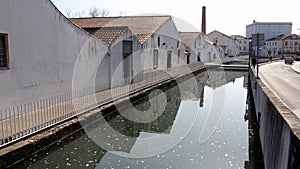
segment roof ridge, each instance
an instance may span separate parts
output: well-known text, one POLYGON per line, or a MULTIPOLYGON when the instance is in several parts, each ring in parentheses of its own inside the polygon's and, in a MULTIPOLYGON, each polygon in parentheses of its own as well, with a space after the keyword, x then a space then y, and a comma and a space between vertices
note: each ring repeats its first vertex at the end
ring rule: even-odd
POLYGON ((68 18, 71 19, 95 19, 110 18, 127 18, 142 17, 171 17, 171 15, 132 15, 128 16, 117 16, 101 17, 96 16, 98 17, 82 17, 68 18))
POLYGON ((85 17, 71 18, 68 19, 94 19, 107 18, 120 18, 117 16, 113 16, 111 17, 85 17))

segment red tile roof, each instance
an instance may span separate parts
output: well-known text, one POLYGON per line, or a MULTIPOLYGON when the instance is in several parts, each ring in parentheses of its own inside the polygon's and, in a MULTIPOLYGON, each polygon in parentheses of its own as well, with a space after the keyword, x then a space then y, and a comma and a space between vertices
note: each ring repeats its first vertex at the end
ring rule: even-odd
POLYGON ((183 43, 185 44, 185 46, 189 47, 194 43, 198 36, 200 36, 201 33, 199 32, 179 32, 179 34, 183 43))
POLYGON ((103 27, 108 23, 113 20, 117 18, 118 17, 97 17, 93 18, 70 18, 71 21, 78 26, 84 29, 87 28, 98 28, 103 27))
POLYGON ((109 46, 112 46, 115 42, 121 35, 127 31, 130 31, 128 27, 103 27, 93 33, 93 37, 94 36, 104 42, 109 46))
POLYGON ((70 20, 75 23, 77 25, 83 28, 91 28, 112 27, 129 27, 129 28, 142 44, 166 21, 172 17, 168 15, 165 15, 161 16, 136 16, 114 17, 107 17, 85 18, 74 18, 70 20))

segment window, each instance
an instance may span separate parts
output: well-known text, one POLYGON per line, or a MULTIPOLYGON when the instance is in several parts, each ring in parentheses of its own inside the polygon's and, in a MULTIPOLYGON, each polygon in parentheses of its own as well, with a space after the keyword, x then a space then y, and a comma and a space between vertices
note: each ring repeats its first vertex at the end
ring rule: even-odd
POLYGON ((158 49, 154 49, 153 62, 153 67, 155 70, 158 66, 158 49))
POLYGON ((197 57, 197 61, 200 62, 201 60, 201 54, 202 53, 198 52, 197 57))
POLYGON ((186 63, 189 64, 190 62, 190 54, 188 54, 190 53, 186 54, 186 63))
POLYGON ((157 42, 158 46, 159 48, 160 46, 160 39, 159 35, 157 39, 158 43, 157 42))
POLYGON ((173 67, 172 66, 172 51, 168 51, 167 54, 167 68, 173 67))
POLYGON ((285 43, 285 46, 289 45, 288 44, 287 40, 285 43))
POLYGON ((132 55, 131 57, 133 50, 133 41, 128 41, 124 40, 123 43, 123 66, 124 78, 126 78, 131 77, 132 73, 132 55))
POLYGON ((179 41, 177 41, 177 48, 179 48, 179 41))
POLYGON ((180 60, 180 50, 179 48, 177 55, 177 62, 181 61, 180 60))
POLYGON ((8 34, 6 34, 0 33, 0 70, 9 69, 9 60, 8 43, 8 34))
POLYGON ((133 50, 133 44, 132 46, 133 42, 131 41, 123 41, 123 56, 125 57, 132 54, 133 50))

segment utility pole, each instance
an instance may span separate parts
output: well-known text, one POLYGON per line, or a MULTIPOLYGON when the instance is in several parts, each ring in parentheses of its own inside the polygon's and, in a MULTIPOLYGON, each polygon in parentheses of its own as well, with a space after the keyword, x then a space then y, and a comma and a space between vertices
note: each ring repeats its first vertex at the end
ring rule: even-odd
POLYGON ((264 44, 264 34, 256 33, 257 34, 252 34, 252 46, 256 46, 256 56, 257 72, 257 78, 259 78, 259 50, 260 46, 263 46, 264 44))
POLYGON ((257 33, 256 36, 257 40, 255 41, 257 42, 256 45, 256 51, 257 55, 256 53, 257 61, 257 79, 259 77, 258 73, 259 75, 259 66, 258 68, 259 64, 259 33, 257 33))

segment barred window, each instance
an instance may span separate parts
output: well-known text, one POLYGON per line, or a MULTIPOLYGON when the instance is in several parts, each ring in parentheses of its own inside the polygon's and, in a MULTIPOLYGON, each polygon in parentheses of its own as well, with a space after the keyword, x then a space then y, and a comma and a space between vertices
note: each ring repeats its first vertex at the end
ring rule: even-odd
POLYGON ((6 34, 0 33, 0 70, 7 69, 9 68, 9 58, 8 53, 9 55, 8 50, 8 34, 6 34))

